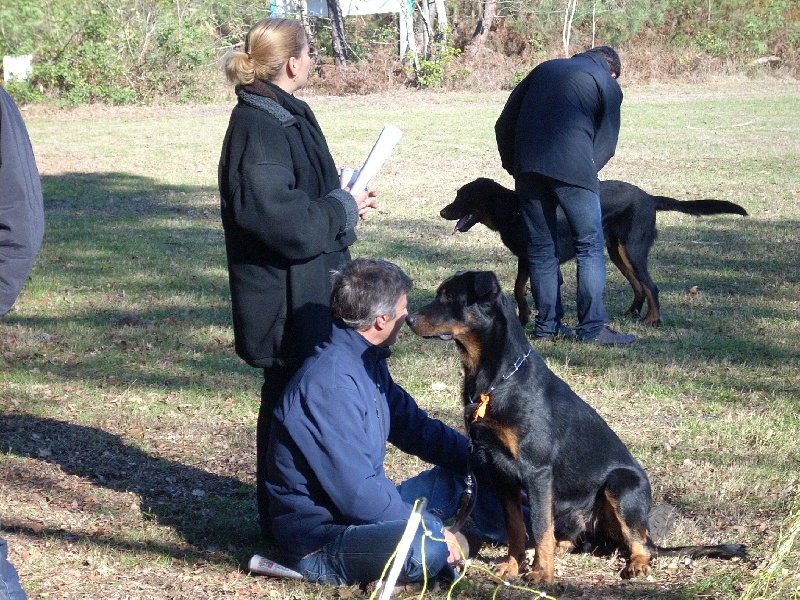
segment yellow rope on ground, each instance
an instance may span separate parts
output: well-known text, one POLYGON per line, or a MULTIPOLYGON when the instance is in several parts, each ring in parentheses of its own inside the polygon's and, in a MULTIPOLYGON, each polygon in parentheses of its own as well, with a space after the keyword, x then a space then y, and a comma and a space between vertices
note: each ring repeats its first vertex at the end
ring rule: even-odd
MULTIPOLYGON (((501 589, 510 589, 528 592, 538 595, 538 597, 544 600, 558 600, 546 594, 546 592, 523 586, 515 585, 501 578, 490 569, 479 565, 475 565, 474 560, 464 555, 463 549, 459 546, 459 550, 463 564, 463 570, 450 586, 447 597, 450 600, 457 584, 466 578, 467 570, 474 565, 476 569, 480 570, 486 573, 494 579, 500 582, 495 589, 492 597, 495 598, 501 589)), ((446 542, 445 538, 436 538, 432 536, 432 532, 426 529, 426 536, 436 541, 446 542)), ((424 539, 423 541, 423 561, 424 559, 424 539)), ((425 526, 423 520, 423 528, 425 526)), ((423 586, 423 594, 425 589, 423 586)), ((422 598, 422 593, 419 597, 422 598)), ((427 564, 423 562, 423 565, 427 564)))
POLYGON ((488 574, 492 578, 499 582, 493 593, 492 598, 496 598, 501 589, 510 589, 527 592, 537 595, 540 598, 546 600, 558 600, 543 591, 528 587, 514 584, 501 578, 489 568, 475 564, 471 558, 464 562, 464 572, 458 579, 454 581, 448 593, 449 600, 456 584, 466 577, 467 568, 473 567, 488 574))
MULTIPOLYGON (((467 571, 472 567, 484 572, 499 582, 493 593, 492 598, 496 598, 501 589, 512 589, 518 591, 528 592, 536 595, 543 600, 558 600, 543 591, 514 584, 501 578, 490 569, 476 563, 465 554, 459 545, 459 550, 463 564, 463 570, 452 583, 448 591, 447 599, 450 600, 457 585, 466 578, 467 571)), ((420 523, 424 533, 421 546, 421 559, 423 567, 423 584, 419 596, 421 600, 427 590, 428 582, 427 564, 425 558, 426 537, 438 542, 446 542, 445 538, 434 537, 433 533, 427 526, 423 518, 420 523)), ((398 552, 397 546, 386 564, 380 578, 379 583, 383 580, 398 552)), ((369 600, 373 600, 382 588, 379 584, 372 593, 369 600)), ((414 507, 416 510, 416 502, 414 507)))

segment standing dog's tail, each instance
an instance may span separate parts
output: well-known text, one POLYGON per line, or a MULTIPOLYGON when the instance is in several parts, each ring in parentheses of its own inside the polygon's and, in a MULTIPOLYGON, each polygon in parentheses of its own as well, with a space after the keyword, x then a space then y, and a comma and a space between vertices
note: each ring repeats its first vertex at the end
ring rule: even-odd
POLYGON ((722 544, 718 545, 702 545, 670 547, 653 546, 658 556, 688 556, 692 558, 704 557, 722 559, 745 558, 747 555, 745 546, 740 544, 722 544))
POLYGON ((655 207, 657 211, 676 211, 695 216, 723 214, 736 214, 744 216, 748 216, 747 211, 741 206, 732 202, 712 199, 692 200, 681 201, 667 196, 653 196, 655 203, 655 207))

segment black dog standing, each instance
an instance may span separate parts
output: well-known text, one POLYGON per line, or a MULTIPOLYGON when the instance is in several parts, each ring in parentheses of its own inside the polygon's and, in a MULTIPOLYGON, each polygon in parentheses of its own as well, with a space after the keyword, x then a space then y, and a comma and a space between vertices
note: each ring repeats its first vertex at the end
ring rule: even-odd
MULTIPOLYGON (((665 196, 651 195, 635 185, 621 181, 609 180, 600 182, 600 196, 605 244, 610 258, 630 284, 635 297, 626 314, 638 318, 646 299, 647 311, 642 323, 653 326, 661 326, 661 318, 658 288, 652 280, 648 268, 649 252, 657 237, 656 212, 674 211, 697 216, 724 214, 748 215, 747 211, 736 203, 716 199, 680 200, 665 196)), ((501 240, 518 259, 518 269, 514 292, 518 307, 520 321, 525 324, 529 321, 530 311, 527 301, 527 286, 530 270, 527 254, 527 233, 521 216, 519 196, 515 192, 488 178, 479 178, 462 186, 457 192, 455 200, 439 211, 442 218, 457 221, 454 231, 467 232, 478 222, 500 234, 501 240)), ((574 238, 562 210, 557 208, 558 248, 560 264, 575 258, 574 238)))
POLYGON ((622 578, 645 576, 651 572, 650 559, 655 554, 681 554, 727 558, 745 555, 741 545, 695 546, 668 549, 656 547, 649 536, 647 520, 651 505, 651 488, 645 472, 605 421, 546 366, 541 357, 532 349, 513 309, 493 272, 464 271, 442 282, 433 301, 407 317, 408 326, 419 336, 456 342, 464 368, 462 399, 465 409, 465 422, 476 453, 486 465, 504 509, 509 542, 507 557, 495 569, 504 578, 516 578, 525 558, 526 530, 523 518, 521 492, 528 494, 535 554, 531 570, 523 575, 528 581, 549 583, 554 581, 554 558, 557 542, 619 548, 628 555, 622 578))

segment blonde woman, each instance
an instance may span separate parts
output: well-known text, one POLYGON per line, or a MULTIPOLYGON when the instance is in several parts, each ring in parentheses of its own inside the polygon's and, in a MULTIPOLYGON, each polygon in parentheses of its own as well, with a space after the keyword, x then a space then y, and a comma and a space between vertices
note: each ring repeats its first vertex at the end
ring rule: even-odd
POLYGON ((268 18, 256 23, 248 32, 243 48, 228 52, 224 66, 228 80, 236 86, 237 103, 232 112, 222 148, 218 177, 229 274, 236 353, 247 363, 265 371, 257 429, 257 487, 260 524, 265 537, 270 538, 268 497, 264 488, 264 454, 268 445, 271 414, 292 374, 317 345, 329 336, 332 321, 329 313, 330 273, 350 261, 349 247, 356 239, 355 226, 376 205, 373 191, 352 195, 339 185, 338 172, 324 136, 310 106, 292 94, 307 84, 313 61, 305 32, 298 21, 268 18))

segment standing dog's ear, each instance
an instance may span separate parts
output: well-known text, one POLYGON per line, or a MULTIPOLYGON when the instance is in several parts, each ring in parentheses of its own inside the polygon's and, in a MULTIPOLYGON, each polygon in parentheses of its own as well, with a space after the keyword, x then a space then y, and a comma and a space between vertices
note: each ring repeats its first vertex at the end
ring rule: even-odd
POLYGON ((497 295, 500 291, 500 286, 495 274, 491 271, 477 271, 474 276, 474 290, 479 300, 486 300, 497 295))

